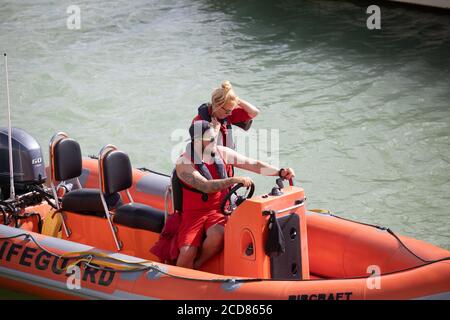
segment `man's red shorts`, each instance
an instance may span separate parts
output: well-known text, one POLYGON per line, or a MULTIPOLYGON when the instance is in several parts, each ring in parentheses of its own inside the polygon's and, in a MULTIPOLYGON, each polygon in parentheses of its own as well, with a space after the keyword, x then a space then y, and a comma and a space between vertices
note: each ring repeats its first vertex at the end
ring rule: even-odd
POLYGON ((180 248, 187 245, 195 247, 200 247, 203 241, 203 237, 208 229, 213 226, 217 224, 224 226, 226 222, 226 217, 220 212, 216 211, 212 211, 209 213, 183 212, 181 216, 182 219, 178 234, 178 247, 180 248))

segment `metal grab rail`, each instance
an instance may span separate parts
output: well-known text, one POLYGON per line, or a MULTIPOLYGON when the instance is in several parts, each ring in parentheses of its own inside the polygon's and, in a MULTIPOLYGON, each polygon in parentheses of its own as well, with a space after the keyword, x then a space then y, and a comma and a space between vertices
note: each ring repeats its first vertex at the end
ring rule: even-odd
POLYGON ((305 198, 297 200, 296 200, 294 205, 283 209, 277 210, 265 210, 261 213, 265 216, 269 215, 282 213, 284 212, 293 210, 301 207, 305 205, 306 201, 306 196, 305 198))
POLYGON ((68 138, 68 134, 64 132, 59 132, 54 134, 50 140, 49 145, 50 170, 50 184, 57 209, 57 211, 60 215, 62 220, 62 225, 67 238, 69 238, 71 234, 71 230, 67 227, 64 215, 61 210, 61 205, 59 202, 57 193, 56 188, 54 184, 56 181, 55 177, 54 156, 54 148, 56 144, 65 139, 68 138))
MULTIPOLYGON (((117 228, 113 225, 112 217, 103 194, 105 190, 104 184, 103 171, 103 160, 106 155, 110 152, 118 150, 116 146, 109 144, 101 149, 98 156, 99 174, 100 196, 106 217, 114 239, 114 241, 119 252, 123 246, 122 242, 118 239, 117 232, 117 228)), ((127 195, 132 204, 133 201, 129 193, 127 191, 127 195)))
POLYGON ((172 202, 172 208, 174 207, 173 205, 173 201, 172 190, 171 185, 168 185, 165 192, 164 199, 164 209, 165 219, 164 221, 166 222, 168 217, 169 211, 169 194, 172 202))

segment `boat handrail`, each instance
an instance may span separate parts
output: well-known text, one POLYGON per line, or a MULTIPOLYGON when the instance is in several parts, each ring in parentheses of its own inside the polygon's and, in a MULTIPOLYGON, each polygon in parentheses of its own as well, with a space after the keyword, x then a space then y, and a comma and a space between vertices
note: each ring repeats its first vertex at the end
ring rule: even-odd
POLYGON ((278 210, 265 210, 261 213, 265 216, 273 214, 279 214, 284 212, 293 210, 301 207, 305 205, 306 201, 306 197, 302 199, 300 199, 295 201, 295 205, 285 208, 278 210))

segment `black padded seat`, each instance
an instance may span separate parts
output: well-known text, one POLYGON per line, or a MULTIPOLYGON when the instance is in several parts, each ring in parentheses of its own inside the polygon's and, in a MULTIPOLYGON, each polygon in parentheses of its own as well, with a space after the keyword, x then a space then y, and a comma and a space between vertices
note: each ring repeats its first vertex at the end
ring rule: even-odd
POLYGON ((146 205, 138 203, 130 203, 119 207, 116 209, 113 220, 115 223, 133 228, 141 229, 151 231, 157 233, 161 233, 164 226, 165 220, 165 213, 162 211, 146 205))
MULTIPOLYGON (((105 217, 104 207, 103 206, 100 195, 100 189, 82 188, 84 189, 77 189, 69 192, 64 195, 62 202, 62 210, 81 214, 101 217, 105 217)), ((114 193, 109 195, 105 194, 105 200, 109 209, 112 210, 123 204, 119 193, 114 193)))
POLYGON ((75 140, 68 138, 64 138, 57 143, 54 147, 54 155, 53 164, 55 172, 54 173, 56 181, 62 181, 78 177, 82 174, 82 159, 81 150, 79 144, 75 140))

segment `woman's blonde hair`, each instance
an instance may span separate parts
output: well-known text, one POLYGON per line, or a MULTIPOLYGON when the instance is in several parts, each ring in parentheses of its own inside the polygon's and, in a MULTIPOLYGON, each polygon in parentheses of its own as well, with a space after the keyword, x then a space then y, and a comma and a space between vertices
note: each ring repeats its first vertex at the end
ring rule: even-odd
POLYGON ((224 106, 232 102, 234 103, 238 103, 238 98, 235 93, 230 82, 226 80, 222 82, 221 87, 214 90, 212 94, 211 101, 212 106, 213 110, 224 106))

